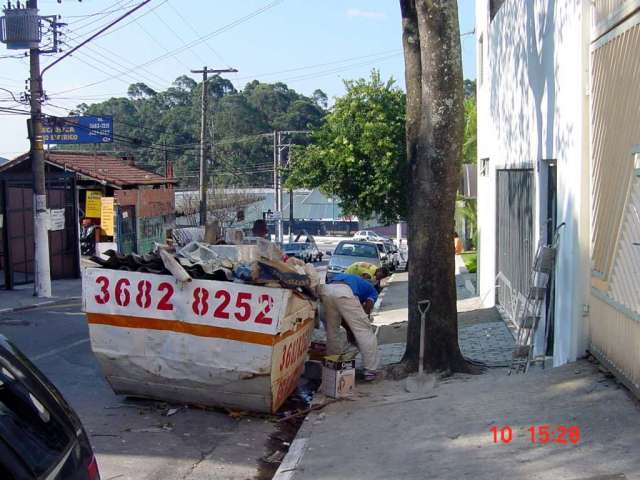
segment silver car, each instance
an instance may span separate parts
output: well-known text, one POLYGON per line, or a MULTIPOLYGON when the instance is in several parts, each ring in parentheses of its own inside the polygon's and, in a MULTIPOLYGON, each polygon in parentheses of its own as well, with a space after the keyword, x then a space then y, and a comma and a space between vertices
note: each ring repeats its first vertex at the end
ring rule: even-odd
POLYGON ((375 243, 370 242, 354 241, 341 241, 337 246, 330 260, 328 268, 328 273, 341 273, 354 263, 359 262, 366 262, 378 267, 382 266, 382 262, 381 255, 378 248, 375 243))

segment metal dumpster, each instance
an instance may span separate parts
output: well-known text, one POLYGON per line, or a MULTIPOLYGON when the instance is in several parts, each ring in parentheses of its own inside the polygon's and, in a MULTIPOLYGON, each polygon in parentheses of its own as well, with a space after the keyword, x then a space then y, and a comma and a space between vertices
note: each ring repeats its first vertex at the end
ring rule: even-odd
POLYGON ((83 274, 83 307, 88 319, 92 349, 108 381, 116 393, 175 402, 243 409, 262 412, 275 412, 295 388, 302 373, 314 325, 316 303, 291 290, 212 280, 195 280, 185 283, 178 282, 172 276, 88 267, 83 274))

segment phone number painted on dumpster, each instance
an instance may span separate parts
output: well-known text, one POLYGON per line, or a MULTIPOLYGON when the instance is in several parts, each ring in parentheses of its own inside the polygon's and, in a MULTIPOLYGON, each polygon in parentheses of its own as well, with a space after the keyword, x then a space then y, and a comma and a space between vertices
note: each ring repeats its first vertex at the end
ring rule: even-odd
POLYGON ((192 323, 223 327, 262 333, 277 334, 281 310, 286 303, 285 296, 290 293, 284 290, 229 282, 197 280, 182 284, 172 277, 141 273, 102 269, 92 269, 85 272, 83 284, 83 300, 85 313, 93 313, 122 315, 182 321, 192 323))

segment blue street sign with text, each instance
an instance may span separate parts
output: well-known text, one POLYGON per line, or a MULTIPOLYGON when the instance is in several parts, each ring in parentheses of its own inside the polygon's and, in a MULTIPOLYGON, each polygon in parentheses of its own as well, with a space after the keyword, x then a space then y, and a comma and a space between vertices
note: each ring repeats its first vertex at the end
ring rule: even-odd
POLYGON ((109 143, 113 141, 113 121, 111 116, 77 116, 73 117, 45 117, 43 120, 43 142, 46 144, 64 144, 109 143))

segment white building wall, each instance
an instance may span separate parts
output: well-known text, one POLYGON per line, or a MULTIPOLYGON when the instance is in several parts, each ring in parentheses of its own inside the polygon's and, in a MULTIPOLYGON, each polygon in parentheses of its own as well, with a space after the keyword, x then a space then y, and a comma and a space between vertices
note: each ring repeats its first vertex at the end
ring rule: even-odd
POLYGON ((547 210, 547 160, 554 159, 557 163, 558 191, 557 223, 566 222, 566 227, 562 229, 557 268, 554 357, 554 364, 558 365, 574 359, 582 354, 586 346, 586 335, 584 331, 583 306, 586 302, 589 234, 588 224, 588 116, 586 90, 587 85, 589 8, 587 0, 507 0, 493 20, 489 22, 488 1, 476 1, 476 39, 484 39, 484 79, 478 81, 478 147, 479 169, 483 169, 481 158, 490 158, 487 176, 479 176, 478 201, 480 240, 479 269, 479 286, 487 306, 493 305, 495 297, 496 255, 496 168, 533 168, 535 173, 534 241, 546 240, 547 210))

